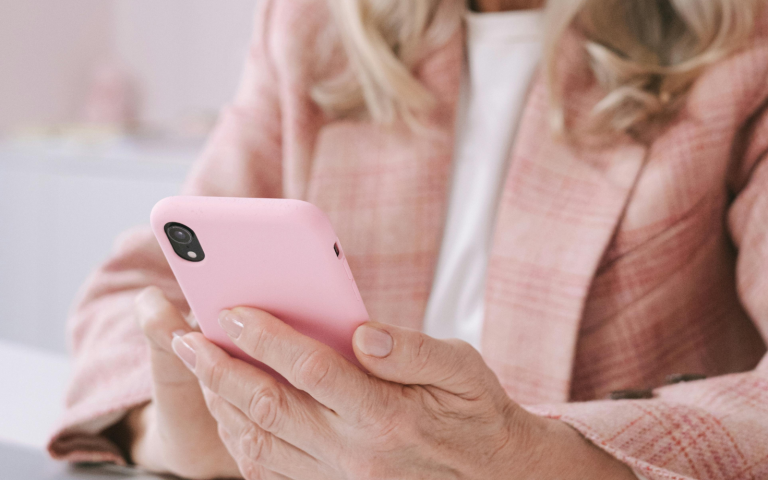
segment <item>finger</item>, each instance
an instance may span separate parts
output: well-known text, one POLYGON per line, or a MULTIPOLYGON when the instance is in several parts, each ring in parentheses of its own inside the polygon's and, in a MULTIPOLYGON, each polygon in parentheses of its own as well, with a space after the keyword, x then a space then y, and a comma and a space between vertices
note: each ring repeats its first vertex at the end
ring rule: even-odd
POLYGON ((219 423, 234 439, 239 446, 239 452, 246 458, 262 466, 271 471, 279 473, 289 477, 302 479, 306 478, 321 479, 326 477, 322 474, 326 467, 309 454, 264 430, 254 423, 237 408, 213 392, 207 391, 205 397, 210 410, 219 423))
POLYGON ((431 385, 458 395, 470 395, 479 390, 485 390, 490 372, 479 353, 467 343, 459 340, 438 340, 415 330, 378 323, 370 322, 359 327, 354 333, 353 342, 354 351, 361 364, 372 374, 382 379, 408 385, 431 385))
POLYGON ((219 436, 233 458, 237 459, 238 468, 242 476, 245 480, 300 480, 298 479, 293 479, 269 470, 263 466, 251 460, 242 454, 239 443, 236 438, 227 431, 220 425, 218 429, 219 436))
POLYGON ((156 384, 185 388, 185 384, 193 385, 197 383, 196 379, 182 363, 172 350, 172 340, 174 333, 182 335, 193 331, 177 308, 167 300, 162 291, 156 287, 148 287, 137 296, 135 302, 135 310, 140 328, 144 334, 150 348, 153 376, 156 384))
MULTIPOLYGON (((152 411, 157 428, 170 438, 164 439, 171 443, 189 443, 187 436, 189 432, 202 431, 213 431, 216 427, 215 419, 209 414, 197 377, 188 370, 173 351, 172 342, 173 333, 182 334, 192 330, 178 309, 166 299, 162 291, 154 287, 146 288, 137 298, 135 305, 138 321, 150 347, 151 370, 153 379, 153 392, 152 411)), ((197 442, 201 449, 211 448, 209 442, 197 442)), ((140 456, 144 454, 151 458, 156 452, 134 452, 140 456)), ((207 455, 202 452, 190 452, 190 455, 207 455)))
POLYGON ((288 385, 283 385, 270 375, 261 370, 238 359, 232 357, 198 333, 193 333, 173 341, 186 343, 195 353, 194 369, 198 379, 207 389, 226 400, 237 408, 252 422, 264 430, 312 454, 316 453, 319 447, 330 442, 329 411, 306 394, 288 385))
POLYGON ((308 393, 319 402, 337 412, 356 410, 361 396, 365 394, 372 384, 371 380, 359 369, 330 347, 302 334, 268 313, 252 308, 239 307, 229 311, 223 311, 219 318, 219 323, 237 346, 253 358, 262 362, 275 370, 297 388, 308 393))

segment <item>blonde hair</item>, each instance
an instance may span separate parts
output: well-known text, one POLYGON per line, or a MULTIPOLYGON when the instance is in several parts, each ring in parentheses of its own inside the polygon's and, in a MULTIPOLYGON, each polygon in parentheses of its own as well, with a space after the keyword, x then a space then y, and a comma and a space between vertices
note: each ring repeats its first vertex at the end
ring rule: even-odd
MULTIPOLYGON (((572 26, 583 35, 585 48, 591 69, 606 93, 592 110, 590 129, 602 132, 631 132, 657 124, 674 115, 690 87, 706 67, 741 47, 753 31, 761 0, 549 0, 547 6, 544 70, 549 84, 552 126, 557 132, 565 129, 564 98, 559 77, 557 56, 562 38, 572 26)), ((465 4, 463 0, 328 0, 340 39, 349 61, 348 67, 340 74, 318 84, 312 93, 316 102, 333 116, 349 116, 366 112, 377 122, 388 124, 399 118, 413 124, 434 106, 435 100, 426 87, 413 76, 412 69, 429 51, 443 43, 457 30, 465 4)))

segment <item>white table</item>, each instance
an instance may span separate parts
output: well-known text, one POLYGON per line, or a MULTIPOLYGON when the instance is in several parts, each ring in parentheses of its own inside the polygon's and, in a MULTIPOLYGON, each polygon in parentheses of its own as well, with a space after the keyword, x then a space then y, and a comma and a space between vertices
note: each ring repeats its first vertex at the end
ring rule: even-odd
POLYGON ((2 388, 0 398, 0 477, 4 480, 116 480, 123 478, 138 480, 157 480, 161 478, 134 469, 107 465, 84 467, 77 467, 51 460, 44 449, 48 437, 57 423, 62 412, 63 399, 70 368, 67 357, 0 340, 0 384, 2 388))
POLYGON ((110 465, 91 465, 85 466, 69 465, 63 462, 57 462, 49 458, 43 451, 0 442, 0 477, 4 480, 140 480, 168 480, 172 477, 159 477, 133 468, 110 465))
POLYGON ((6 342, 0 340, 0 382, 2 394, 0 398, 0 441, 38 449, 44 448, 46 440, 61 415, 65 388, 70 369, 68 359, 64 356, 6 342))

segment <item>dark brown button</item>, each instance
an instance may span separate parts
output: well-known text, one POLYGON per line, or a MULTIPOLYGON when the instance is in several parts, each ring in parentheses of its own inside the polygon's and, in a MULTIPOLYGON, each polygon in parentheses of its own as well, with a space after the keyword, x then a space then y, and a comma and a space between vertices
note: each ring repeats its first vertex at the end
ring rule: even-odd
POLYGON ((609 399, 614 400, 639 399, 649 399, 654 397, 652 388, 646 390, 622 390, 614 391, 609 394, 609 399))
POLYGON ((687 382, 702 380, 707 378, 707 376, 702 374, 674 374, 666 377, 666 383, 669 385, 687 382))

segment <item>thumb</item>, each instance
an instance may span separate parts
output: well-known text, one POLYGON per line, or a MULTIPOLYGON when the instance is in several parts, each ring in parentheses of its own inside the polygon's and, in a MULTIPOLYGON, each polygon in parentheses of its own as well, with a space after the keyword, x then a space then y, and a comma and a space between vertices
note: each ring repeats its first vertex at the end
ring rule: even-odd
POLYGON ((135 309, 137 320, 150 348, 150 354, 153 377, 156 386, 168 384, 176 388, 181 382, 186 382, 197 387, 197 378, 184 365, 172 349, 172 340, 177 336, 181 336, 193 330, 186 321, 179 310, 168 300, 160 289, 156 287, 147 287, 135 299, 135 309))
POLYGON ((477 351, 467 343, 456 339, 438 340, 415 330, 380 323, 370 322, 358 327, 354 334, 353 344, 357 360, 372 374, 385 380, 407 385, 431 385, 458 395, 466 395, 474 392, 485 384, 490 371, 477 351))

